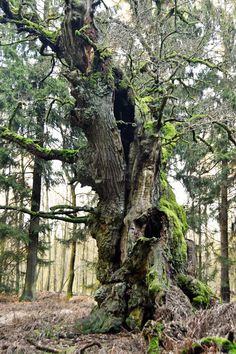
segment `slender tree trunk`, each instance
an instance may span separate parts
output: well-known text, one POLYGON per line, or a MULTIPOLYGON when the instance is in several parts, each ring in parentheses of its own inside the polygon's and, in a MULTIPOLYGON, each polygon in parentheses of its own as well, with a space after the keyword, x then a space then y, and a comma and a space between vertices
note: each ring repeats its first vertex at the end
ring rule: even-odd
MULTIPOLYGON (((29 239, 27 256, 27 260, 25 282, 23 292, 21 296, 21 300, 32 301, 35 296, 36 269, 37 265, 37 257, 39 237, 39 217, 32 216, 30 219, 29 234, 29 239)), ((38 212, 40 209, 41 194, 41 190, 42 162, 35 158, 33 172, 33 181, 31 203, 31 210, 34 212, 38 212)))
MULTIPOLYGON (((62 243, 61 251, 60 266, 61 270, 60 277, 60 281, 59 290, 57 291, 62 292, 63 290, 63 288, 65 284, 66 263, 66 254, 67 250, 66 249, 66 245, 63 245, 62 243)), ((68 240, 68 234, 69 230, 68 225, 66 222, 63 227, 63 233, 62 237, 64 241, 68 240)))
MULTIPOLYGON (((51 241, 52 235, 50 228, 48 231, 48 263, 49 261, 48 268, 47 276, 46 287, 46 291, 50 291, 51 275, 52 264, 51 263, 52 259, 51 255, 52 249, 52 239, 51 241)), ((46 210, 49 210, 49 189, 47 186, 46 189, 45 202, 46 210)))
POLYGON ((208 226, 208 209, 206 204, 204 209, 205 225, 204 224, 205 229, 204 232, 205 240, 204 244, 205 248, 205 262, 204 270, 205 268, 204 278, 204 282, 207 284, 209 280, 210 269, 211 265, 210 257, 209 244, 209 238, 208 231, 209 233, 208 226))
POLYGON ((67 299, 70 299, 73 295, 73 286, 75 274, 74 270, 76 254, 76 240, 73 240, 71 244, 71 248, 70 251, 71 251, 69 267, 69 276, 67 289, 67 293, 66 295, 67 299))
POLYGON ((57 232, 57 228, 55 228, 54 234, 53 251, 54 258, 53 269, 53 291, 56 292, 57 290, 57 278, 58 280, 57 274, 58 276, 57 271, 57 255, 58 249, 57 245, 58 246, 56 238, 57 232))
MULTIPOLYGON (((75 274, 75 268, 76 248, 76 240, 75 235, 77 227, 77 225, 75 224, 73 224, 72 236, 72 240, 70 252, 71 252, 70 256, 69 269, 69 273, 67 290, 66 296, 68 300, 69 299, 73 296, 73 285, 75 274)), ((76 207, 76 194, 75 187, 77 187, 73 184, 70 184, 71 195, 72 203, 71 203, 73 207, 76 207)))
POLYGON ((48 270, 46 286, 46 291, 50 291, 51 278, 52 268, 52 263, 51 265, 52 259, 51 255, 52 249, 51 250, 52 246, 52 242, 51 237, 52 237, 51 230, 48 234, 48 242, 49 246, 48 255, 48 262, 49 260, 48 270))
POLYGON ((83 265, 82 269, 80 273, 80 281, 79 281, 81 289, 82 294, 85 294, 85 265, 84 267, 86 260, 85 252, 86 250, 86 242, 84 242, 82 246, 82 253, 81 262, 83 265))
POLYGON ((225 158, 222 162, 222 170, 223 176, 221 184, 221 189, 219 211, 220 235, 221 233, 221 296, 223 302, 230 302, 230 294, 229 271, 229 252, 228 229, 228 163, 225 158))
POLYGON ((202 261, 202 251, 203 247, 202 242, 202 218, 201 205, 201 201, 199 196, 198 207, 198 276, 199 280, 202 280, 202 272, 203 268, 202 261))
MULTIPOLYGON (((22 153, 21 156, 20 164, 21 172, 21 183, 24 188, 26 187, 25 178, 24 158, 23 154, 22 153)), ((18 294, 20 291, 20 269, 20 261, 18 258, 16 266, 16 287, 18 294)), ((23 213, 19 213, 19 225, 20 229, 23 229, 24 227, 24 215, 23 213)), ((21 197, 20 202, 20 207, 23 208, 24 206, 24 199, 25 198, 21 197)), ((21 243, 19 240, 17 243, 18 252, 19 254, 20 250, 21 243)))
MULTIPOLYGON (((20 299, 26 301, 31 301, 35 298, 37 258, 39 239, 39 232, 40 218, 36 216, 31 216, 30 220, 29 231, 29 240, 27 254, 27 262, 26 269, 25 282, 23 292, 20 299)), ((31 211, 36 212, 40 211, 41 197, 41 188, 42 182, 43 162, 39 158, 35 157, 34 161, 33 174, 33 179, 31 201, 31 211)), ((44 118, 43 114, 45 111, 45 106, 39 106, 37 110, 38 110, 37 122, 36 131, 36 138, 43 147, 44 139, 44 118)))

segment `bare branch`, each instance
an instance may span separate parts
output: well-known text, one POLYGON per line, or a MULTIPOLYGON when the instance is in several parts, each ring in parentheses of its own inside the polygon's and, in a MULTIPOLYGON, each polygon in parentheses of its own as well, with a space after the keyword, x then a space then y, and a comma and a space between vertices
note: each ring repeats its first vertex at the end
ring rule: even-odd
POLYGON ((92 213, 96 213, 95 209, 91 207, 88 206, 74 207, 70 205, 56 205, 52 207, 49 209, 55 213, 55 214, 59 213, 58 214, 67 212, 68 213, 73 213, 81 211, 92 213), (70 211, 67 210, 69 209, 70 211))
POLYGON ((236 141, 234 137, 233 138, 232 130, 225 124, 221 122, 215 121, 212 122, 212 123, 220 126, 221 127, 227 132, 229 140, 236 146, 236 141))
POLYGON ((0 204, 0 210, 8 210, 20 212, 30 215, 32 217, 38 217, 46 219, 58 220, 73 223, 78 223, 76 224, 82 223, 86 224, 88 221, 88 216, 83 216, 79 217, 73 216, 72 215, 67 217, 68 216, 60 216, 53 212, 45 212, 41 211, 37 212, 30 210, 26 208, 13 207, 9 206, 1 206, 0 204))

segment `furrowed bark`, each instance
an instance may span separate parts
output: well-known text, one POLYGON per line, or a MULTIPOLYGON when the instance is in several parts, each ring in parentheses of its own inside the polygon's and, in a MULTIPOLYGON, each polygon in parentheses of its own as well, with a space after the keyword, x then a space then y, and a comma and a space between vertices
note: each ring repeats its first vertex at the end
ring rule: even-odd
MULTIPOLYGON (((119 93, 115 87, 115 74, 109 53, 100 50, 97 41, 98 34, 93 22, 92 1, 67 1, 59 44, 60 50, 69 67, 65 75, 71 84, 71 93, 77 102, 71 116, 71 123, 84 131, 87 139, 86 151, 80 154, 84 157, 77 162, 78 180, 85 184, 89 184, 97 192, 99 199, 97 214, 90 218, 90 232, 97 242, 98 252, 97 277, 101 284, 95 296, 99 306, 92 313, 87 323, 81 322, 79 326, 81 331, 102 332, 118 330, 123 326, 133 329, 142 326, 154 311, 155 295, 161 288, 166 286, 168 274, 175 271, 167 261, 170 237, 167 216, 159 209, 160 189, 160 139, 158 130, 153 134, 137 124, 137 128, 126 132, 116 121, 119 117, 120 103, 118 99, 119 93), (117 106, 114 101, 118 100, 117 106)), ((135 117, 130 117, 130 123, 135 122, 135 117)), ((132 115, 132 108, 128 113, 132 115)))
POLYGON ((228 232, 228 203, 229 205, 228 198, 228 163, 226 159, 222 161, 222 168, 224 179, 221 184, 221 191, 219 210, 219 222, 220 226, 221 244, 221 296, 223 302, 230 302, 230 292, 229 269, 229 242, 228 237, 229 239, 228 232))

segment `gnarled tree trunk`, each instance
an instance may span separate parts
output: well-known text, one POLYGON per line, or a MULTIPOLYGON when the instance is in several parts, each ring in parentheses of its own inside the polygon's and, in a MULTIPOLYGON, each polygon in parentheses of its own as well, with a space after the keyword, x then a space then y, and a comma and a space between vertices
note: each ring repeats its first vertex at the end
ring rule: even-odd
MULTIPOLYGON (((119 89, 119 81, 122 75, 118 70, 112 68, 111 58, 107 50, 99 48, 97 41, 97 30, 93 23, 92 1, 67 1, 62 33, 59 45, 61 55, 67 62, 70 69, 65 73, 72 86, 72 94, 76 100, 76 106, 71 116, 71 121, 74 127, 82 128, 87 138, 87 146, 81 154, 77 167, 78 180, 86 185, 90 184, 99 196, 98 213, 90 222, 91 235, 97 240, 98 253, 97 277, 101 284, 96 296, 98 307, 93 312, 89 320, 81 325, 80 329, 87 327, 89 331, 106 331, 118 329, 125 324, 130 328, 140 327, 153 311, 154 296, 176 270, 171 263, 171 252, 179 252, 176 244, 171 251, 167 216, 159 209, 160 189, 160 138, 157 130, 154 135, 138 123, 126 88, 119 89), (116 120, 125 121, 127 129, 119 122, 119 129, 116 120), (136 122, 136 129, 132 126, 136 122)), ((176 263, 181 269, 186 255, 186 248, 182 239, 183 255, 181 261, 176 263)))

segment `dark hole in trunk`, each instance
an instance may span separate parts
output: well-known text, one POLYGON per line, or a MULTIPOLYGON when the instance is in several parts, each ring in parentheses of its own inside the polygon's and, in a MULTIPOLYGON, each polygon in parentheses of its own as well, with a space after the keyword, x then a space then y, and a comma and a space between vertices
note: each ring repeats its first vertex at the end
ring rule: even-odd
POLYGON ((157 209, 152 209, 149 214, 147 220, 146 226, 145 228, 144 235, 146 238, 150 238, 154 237, 156 238, 160 238, 162 229, 163 227, 163 220, 162 220, 164 215, 163 212, 162 212, 157 209))
POLYGON ((133 122, 134 124, 134 115, 135 111, 133 102, 130 98, 130 90, 132 89, 126 88, 120 89, 116 88, 114 96, 114 114, 117 121, 117 125, 120 131, 122 144, 123 146, 126 163, 128 164, 129 160, 129 155, 131 141, 132 143, 134 139, 134 132, 135 128, 133 122))

